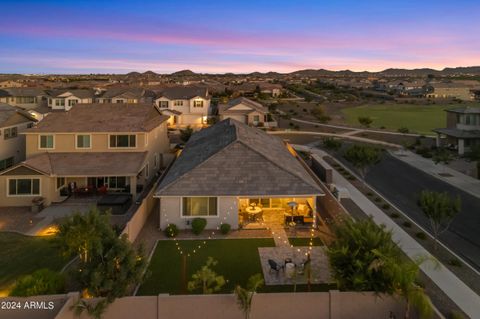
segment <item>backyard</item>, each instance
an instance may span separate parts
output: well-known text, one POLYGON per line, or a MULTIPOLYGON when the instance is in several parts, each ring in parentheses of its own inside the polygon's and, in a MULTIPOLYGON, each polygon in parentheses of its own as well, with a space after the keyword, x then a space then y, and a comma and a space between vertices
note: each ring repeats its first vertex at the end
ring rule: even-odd
POLYGON ((2 258, 0 258, 0 290, 6 290, 18 277, 29 274, 41 268, 47 268, 56 271, 60 271, 67 261, 61 257, 52 237, 31 237, 9 232, 0 232, 0 246, 2 249, 2 258))
MULTIPOLYGON (((187 257, 187 272, 186 281, 190 280, 193 274, 205 264, 208 257, 212 257, 219 262, 213 269, 227 281, 220 293, 231 293, 237 284, 245 285, 250 276, 262 272, 259 255, 258 247, 275 247, 274 239, 239 239, 209 240, 205 241, 201 240, 163 240, 159 241, 148 268, 149 275, 138 291, 138 295, 155 295, 163 293, 178 294, 190 293, 184 288, 185 282, 182 278, 182 257, 180 250, 186 253, 190 253, 190 257, 187 257)), ((293 285, 280 285, 278 286, 265 286, 259 291, 266 292, 284 292, 293 291, 293 285)), ((336 288, 331 285, 318 284, 310 286, 312 291, 326 291, 336 288)), ((297 285, 297 291, 307 291, 306 285, 297 285)), ((314 244, 320 244, 316 240, 314 244)))
POLYGON ((347 124, 354 126, 359 126, 358 117, 370 117, 373 121, 371 125, 372 128, 383 128, 395 131, 400 128, 405 127, 411 132, 427 135, 433 135, 432 129, 436 128, 445 127, 446 123, 446 115, 444 111, 447 108, 452 108, 462 105, 424 105, 402 104, 378 104, 374 105, 370 104, 357 107, 346 108, 342 110, 347 124))

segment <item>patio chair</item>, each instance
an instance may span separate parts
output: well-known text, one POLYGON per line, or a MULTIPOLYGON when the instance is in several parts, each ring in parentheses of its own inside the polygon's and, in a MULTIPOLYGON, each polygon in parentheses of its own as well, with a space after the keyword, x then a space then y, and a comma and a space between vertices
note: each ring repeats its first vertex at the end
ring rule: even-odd
POLYGON ((278 273, 282 268, 283 270, 283 266, 279 265, 278 263, 271 259, 268 259, 269 267, 270 267, 269 271, 271 272, 272 270, 276 272, 278 275, 278 273))

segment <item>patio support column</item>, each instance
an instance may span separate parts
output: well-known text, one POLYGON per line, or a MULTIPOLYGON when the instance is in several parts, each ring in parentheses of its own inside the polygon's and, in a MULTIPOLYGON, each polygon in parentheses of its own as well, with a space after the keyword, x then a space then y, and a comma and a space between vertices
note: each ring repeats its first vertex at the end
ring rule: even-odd
POLYGON ((130 176, 130 192, 132 196, 133 200, 135 200, 137 194, 136 189, 137 191, 137 177, 135 176, 130 176))
POLYGON ((458 139, 458 153, 459 155, 463 155, 464 153, 464 140, 462 139, 458 139))
POLYGON ((317 200, 316 196, 314 196, 312 201, 313 205, 313 225, 316 229, 317 223, 317 218, 316 201, 317 200))
POLYGON ((440 147, 440 134, 437 133, 436 140, 436 146, 439 147, 440 147))

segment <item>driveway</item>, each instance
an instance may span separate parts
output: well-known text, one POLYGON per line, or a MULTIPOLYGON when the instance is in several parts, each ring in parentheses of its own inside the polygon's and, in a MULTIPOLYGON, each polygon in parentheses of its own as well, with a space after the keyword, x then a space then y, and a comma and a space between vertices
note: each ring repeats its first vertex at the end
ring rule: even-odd
POLYGON ((366 178, 367 182, 398 207, 411 218, 426 229, 430 229, 429 222, 417 205, 417 200, 420 192, 425 189, 446 192, 455 196, 459 195, 462 202, 462 207, 461 211, 455 218, 449 229, 440 236, 440 240, 456 253, 461 256, 473 266, 480 271, 480 199, 477 198, 455 187, 417 169, 389 155, 387 155, 383 160, 369 171, 366 178))

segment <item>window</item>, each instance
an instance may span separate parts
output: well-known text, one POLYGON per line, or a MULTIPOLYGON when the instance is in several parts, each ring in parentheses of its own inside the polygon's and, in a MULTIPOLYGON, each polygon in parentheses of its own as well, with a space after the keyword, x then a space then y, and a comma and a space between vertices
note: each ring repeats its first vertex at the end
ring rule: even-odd
POLYGON ((23 97, 16 97, 16 103, 21 104, 32 104, 37 102, 37 101, 36 97, 31 97, 25 96, 23 97))
POLYGON ((182 216, 217 216, 217 197, 182 197, 182 216))
POLYGON ((203 107, 203 102, 205 101, 201 100, 194 100, 194 107, 203 107))
POLYGON ((71 99, 73 100, 68 100, 68 106, 73 106, 78 103, 78 99, 71 99))
POLYGON ((61 99, 55 99, 55 106, 65 106, 65 101, 62 97, 61 99))
POLYGON ((123 103, 124 103, 124 100, 122 99, 118 99, 117 98, 116 103, 120 103, 118 104, 123 103))
POLYGON ((174 102, 174 106, 183 106, 183 100, 175 100, 174 102))
POLYGON ((23 196, 40 195, 40 179, 36 178, 37 179, 12 179, 8 180, 8 194, 11 196, 23 196))
POLYGON ((52 105, 52 100, 50 97, 48 100, 48 105, 52 105))
POLYGON ((138 103, 137 102, 137 100, 135 99, 127 99, 127 103, 134 104, 138 103))
POLYGON ((54 147, 54 136, 52 135, 41 135, 39 136, 40 142, 40 149, 53 149, 54 147))
POLYGON ((261 205, 264 208, 270 208, 270 199, 268 198, 252 198, 250 199, 249 200, 249 204, 251 204, 253 203, 257 205, 261 205))
POLYGON ((169 104, 169 101, 159 101, 159 107, 162 108, 168 108, 169 104))
POLYGON ((132 148, 136 147, 136 135, 110 135, 110 147, 113 148, 132 148))
POLYGON ((65 185, 65 177, 58 177, 56 180, 56 187, 57 191, 59 189, 65 185))
POLYGON ((254 115, 253 118, 254 123, 255 122, 259 122, 260 120, 260 116, 258 115, 254 115))
POLYGON ((14 157, 10 157, 2 160, 0 160, 0 171, 13 166, 14 164, 14 157))
POLYGON ((4 139, 6 140, 12 138, 14 138, 18 136, 18 131, 17 127, 14 127, 10 128, 4 129, 4 139))
POLYGON ((91 148, 91 136, 89 135, 77 135, 76 143, 76 147, 79 148, 91 148))
POLYGON ((34 124, 31 122, 27 124, 27 128, 32 128, 34 124))
POLYGON ((124 176, 111 176, 113 177, 108 177, 108 187, 111 188, 118 189, 122 189, 126 187, 126 177, 124 176))

